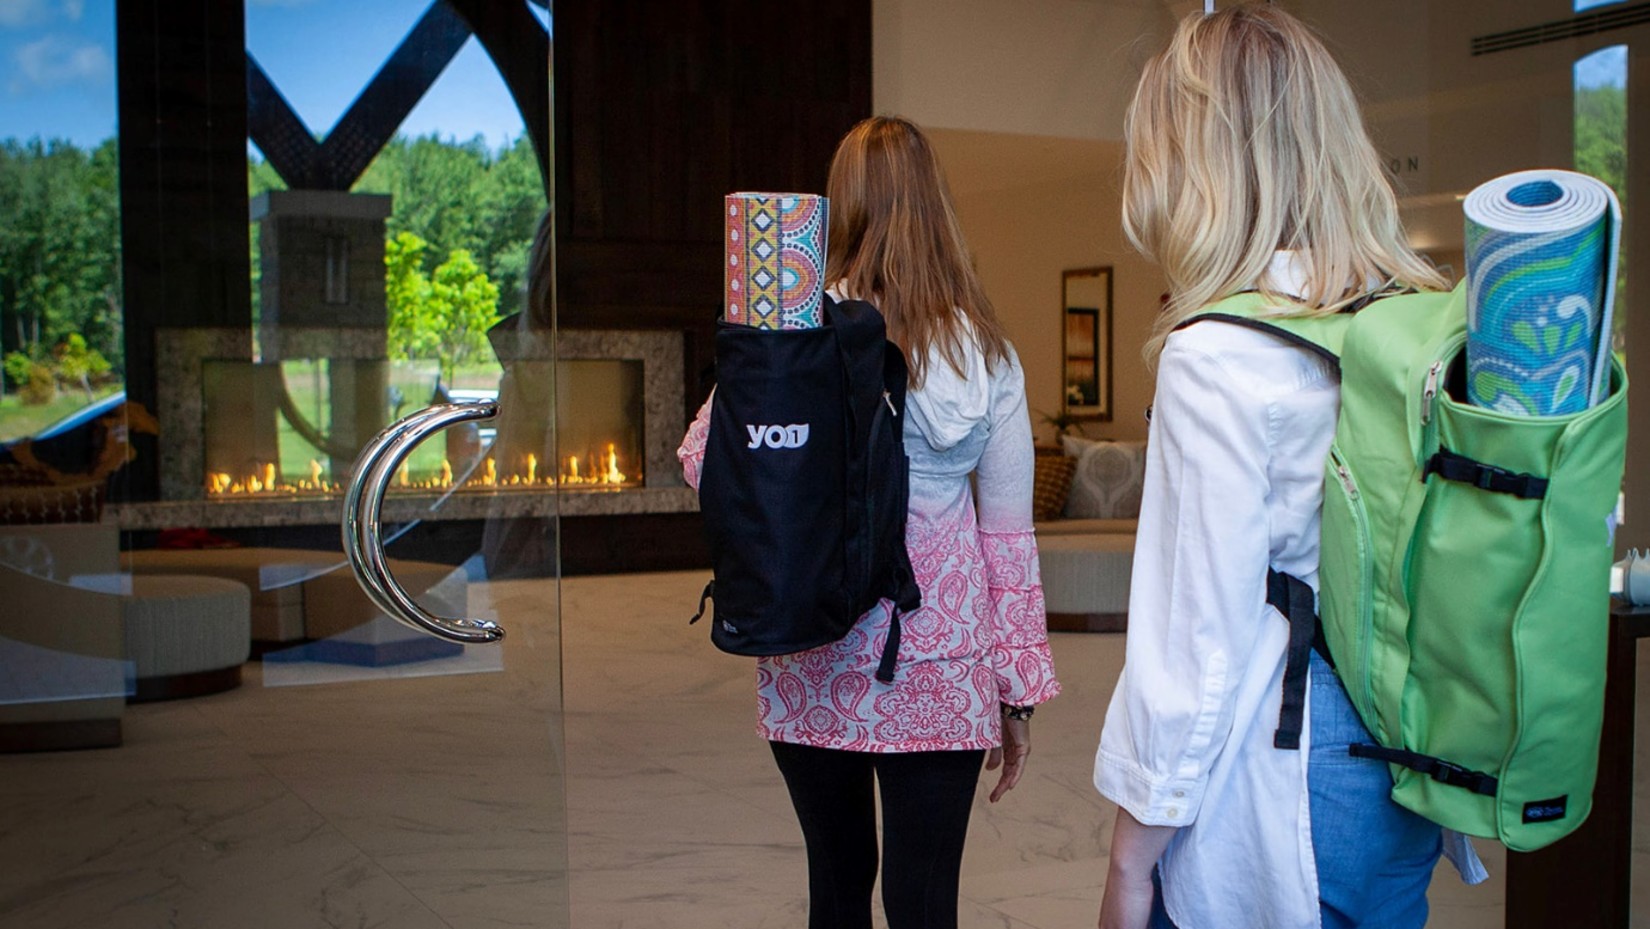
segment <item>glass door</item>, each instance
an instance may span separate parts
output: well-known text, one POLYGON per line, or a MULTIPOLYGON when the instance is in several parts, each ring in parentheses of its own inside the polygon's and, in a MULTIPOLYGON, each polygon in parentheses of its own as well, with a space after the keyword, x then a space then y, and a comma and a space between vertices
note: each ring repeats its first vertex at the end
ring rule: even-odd
POLYGON ((472 927, 569 924, 557 532, 563 493, 621 495, 644 482, 640 414, 625 399, 626 361, 592 374, 556 362, 548 0, 377 0, 351 4, 126 0, 119 4, 36 4, 2 23, 26 90, 0 106, 0 330, 0 784, 0 920, 9 926, 472 927), (578 449, 558 455, 557 404, 585 376, 611 381, 613 402, 582 414, 578 449))

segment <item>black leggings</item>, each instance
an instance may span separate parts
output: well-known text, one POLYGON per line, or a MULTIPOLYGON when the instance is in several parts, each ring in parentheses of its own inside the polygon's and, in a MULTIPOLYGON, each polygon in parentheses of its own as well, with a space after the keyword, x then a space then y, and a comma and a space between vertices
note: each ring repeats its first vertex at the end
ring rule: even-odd
POLYGON ((809 929, 870 929, 871 897, 879 866, 873 780, 880 786, 883 817, 882 899, 889 929, 956 929, 960 866, 970 812, 985 752, 981 750, 881 753, 847 751, 771 742, 773 753, 786 782, 804 834, 809 860, 809 929))

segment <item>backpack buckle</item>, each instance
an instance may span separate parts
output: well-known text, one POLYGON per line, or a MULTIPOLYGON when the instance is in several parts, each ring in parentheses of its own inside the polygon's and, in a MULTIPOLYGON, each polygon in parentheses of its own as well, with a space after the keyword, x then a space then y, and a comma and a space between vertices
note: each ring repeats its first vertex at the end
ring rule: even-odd
POLYGON ((1457 764, 1436 758, 1434 768, 1427 773, 1435 780, 1446 785, 1460 787, 1475 793, 1494 796, 1496 788, 1496 780, 1493 776, 1467 768, 1457 764))

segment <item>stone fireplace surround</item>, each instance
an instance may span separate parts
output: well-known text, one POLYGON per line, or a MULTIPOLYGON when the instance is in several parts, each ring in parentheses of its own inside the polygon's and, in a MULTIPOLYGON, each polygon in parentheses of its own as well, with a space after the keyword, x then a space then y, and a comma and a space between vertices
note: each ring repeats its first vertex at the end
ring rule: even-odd
MULTIPOLYGON (((561 514, 569 516, 696 512, 698 496, 683 484, 674 450, 684 431, 682 336, 678 332, 658 330, 563 330, 554 339, 556 360, 638 360, 643 365, 643 425, 644 487, 564 487, 552 492, 393 493, 385 499, 385 520, 505 518, 561 514)), ((160 436, 161 501, 115 504, 106 507, 105 518, 127 529, 151 529, 183 525, 209 527, 311 525, 336 523, 341 517, 341 495, 207 499, 205 492, 205 458, 203 370, 206 361, 254 361, 250 334, 245 328, 188 328, 157 331, 156 360, 160 375, 157 401, 160 436)), ((357 328, 283 328, 278 347, 281 357, 371 360, 383 357, 383 331, 357 328)), ((514 355, 522 361, 549 360, 550 339, 522 338, 514 355)))

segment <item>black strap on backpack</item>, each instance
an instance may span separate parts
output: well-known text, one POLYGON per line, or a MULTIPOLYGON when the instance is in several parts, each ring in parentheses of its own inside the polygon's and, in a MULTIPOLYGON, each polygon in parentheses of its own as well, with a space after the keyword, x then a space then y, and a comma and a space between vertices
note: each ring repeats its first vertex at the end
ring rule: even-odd
POLYGON ((1495 796, 1498 788, 1498 778, 1484 772, 1475 771, 1433 756, 1429 756, 1403 749, 1397 749, 1371 744, 1351 744, 1348 753, 1354 757, 1373 759, 1406 767, 1428 776, 1445 785, 1460 787, 1481 795, 1495 796))
MULTIPOLYGON (((1298 750, 1304 721, 1309 653, 1317 642, 1322 642, 1322 633, 1315 607, 1315 594, 1308 584, 1291 575, 1269 569, 1267 580, 1267 603, 1279 611, 1288 621, 1289 633, 1282 690, 1283 694, 1279 722, 1274 738, 1274 746, 1279 749, 1298 750)), ((1321 650, 1327 654, 1326 644, 1321 650)))
POLYGON ((1500 467, 1484 463, 1441 447, 1427 462, 1421 474, 1422 482, 1435 473, 1446 480, 1472 485, 1482 490, 1507 494, 1524 499, 1540 499, 1545 497, 1549 479, 1526 473, 1513 472, 1500 467))
POLYGON ((848 384, 846 418, 851 435, 850 448, 865 456, 865 462, 849 461, 849 474, 863 476, 863 484, 850 483, 847 494, 849 532, 845 547, 849 586, 864 593, 854 608, 861 614, 883 599, 891 601, 889 629, 875 676, 880 682, 892 683, 901 637, 901 616, 920 607, 921 599, 905 543, 906 516, 909 503, 909 465, 903 446, 905 398, 909 375, 907 362, 898 347, 886 339, 885 322, 872 305, 859 301, 826 302, 827 319, 834 331, 848 384))
MULTIPOLYGON (((1310 651, 1317 651, 1333 668, 1335 664, 1329 652, 1321 621, 1315 609, 1315 595, 1308 584, 1291 575, 1269 568, 1267 582, 1267 603, 1279 611, 1289 622, 1289 642, 1287 647, 1279 725, 1274 737, 1274 746, 1279 749, 1299 750, 1307 687, 1307 669, 1310 651)), ((1493 797, 1497 789, 1497 778, 1436 757, 1398 748, 1391 748, 1369 743, 1356 743, 1349 746, 1350 756, 1378 760, 1412 769, 1446 785, 1459 787, 1493 797)))

